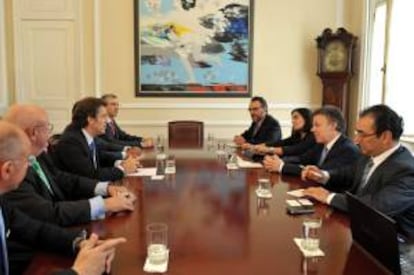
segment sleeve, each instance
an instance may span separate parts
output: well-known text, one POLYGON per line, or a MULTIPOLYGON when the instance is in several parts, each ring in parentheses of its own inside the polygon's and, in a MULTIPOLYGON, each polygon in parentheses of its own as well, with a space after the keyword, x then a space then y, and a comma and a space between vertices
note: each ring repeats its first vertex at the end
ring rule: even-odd
POLYGON ((283 155, 283 156, 300 155, 302 154, 311 148, 316 144, 313 134, 308 134, 308 136, 304 139, 295 144, 290 145, 288 144, 282 145, 283 155))
POLYGON ((281 129, 278 121, 272 118, 270 121, 269 126, 267 130, 266 139, 264 142, 265 143, 274 143, 278 142, 281 138, 281 129))
POLYGON ((6 213, 6 218, 8 222, 10 230, 10 238, 24 244, 34 247, 41 247, 47 250, 53 251, 70 255, 74 255, 73 246, 73 240, 79 235, 79 231, 69 231, 53 225, 33 219, 16 209, 8 206, 4 202, 2 206, 6 213))
POLYGON ((62 226, 66 226, 89 222, 91 220, 90 213, 90 206, 88 200, 66 201, 55 201, 49 200, 38 194, 33 185, 25 180, 20 186, 19 188, 5 195, 11 205, 17 207, 22 211, 35 218, 47 222, 57 224, 62 226))
POLYGON ((254 127, 254 123, 251 123, 250 127, 240 135, 248 142, 251 140, 254 127))

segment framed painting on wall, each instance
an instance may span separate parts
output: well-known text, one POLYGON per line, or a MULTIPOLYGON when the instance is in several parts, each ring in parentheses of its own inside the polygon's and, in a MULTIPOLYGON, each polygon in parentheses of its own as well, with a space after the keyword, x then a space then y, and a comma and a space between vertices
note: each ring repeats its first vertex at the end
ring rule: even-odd
POLYGON ((188 96, 211 97, 247 97, 251 96, 252 46, 253 0, 135 0, 135 66, 136 96, 188 96))

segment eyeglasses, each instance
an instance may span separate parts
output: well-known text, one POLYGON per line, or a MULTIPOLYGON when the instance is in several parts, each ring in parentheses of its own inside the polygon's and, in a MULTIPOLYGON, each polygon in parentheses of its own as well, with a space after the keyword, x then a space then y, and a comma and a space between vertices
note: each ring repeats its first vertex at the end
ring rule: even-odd
POLYGON ((356 130, 354 134, 356 138, 357 137, 362 138, 367 138, 373 136, 378 134, 376 133, 364 133, 363 131, 357 130, 356 130))
POLYGON ((260 107, 255 107, 251 108, 248 108, 248 111, 252 112, 250 111, 256 111, 262 108, 260 107))
POLYGON ((47 129, 48 133, 52 133, 54 128, 53 124, 49 123, 45 124, 47 125, 42 124, 44 125, 35 125, 34 128, 40 128, 47 129))

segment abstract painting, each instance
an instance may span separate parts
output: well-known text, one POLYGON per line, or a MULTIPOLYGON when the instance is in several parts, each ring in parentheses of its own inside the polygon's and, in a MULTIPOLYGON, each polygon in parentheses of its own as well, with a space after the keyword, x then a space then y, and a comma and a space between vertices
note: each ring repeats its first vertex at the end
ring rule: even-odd
POLYGON ((227 97, 247 97, 251 95, 252 44, 253 0, 135 0, 135 36, 136 96, 184 96, 227 97))

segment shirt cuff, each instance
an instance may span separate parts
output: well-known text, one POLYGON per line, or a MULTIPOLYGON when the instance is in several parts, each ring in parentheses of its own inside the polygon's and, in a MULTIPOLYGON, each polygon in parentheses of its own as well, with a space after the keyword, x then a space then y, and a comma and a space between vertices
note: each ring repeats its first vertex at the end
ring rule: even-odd
POLYGON ((100 196, 96 196, 96 197, 89 199, 91 215, 91 219, 93 220, 104 219, 105 217, 105 206, 103 198, 100 196))
POLYGON ((284 166, 284 162, 282 160, 278 169, 278 172, 282 173, 281 172, 284 166))
POLYGON ((107 190, 109 182, 110 181, 107 181, 103 182, 98 182, 94 190, 94 194, 97 196, 107 196, 108 193, 107 190))
POLYGON ((327 182, 329 181, 330 177, 329 173, 327 171, 323 170, 321 171, 323 176, 320 182, 321 184, 326 185, 327 182))
POLYGON ((326 201, 327 204, 330 205, 332 200, 333 200, 334 196, 335 198, 336 193, 330 193, 327 198, 326 201))
POLYGON ((114 167, 115 167, 122 171, 124 174, 125 176, 126 172, 125 174, 125 169, 123 168, 121 164, 122 162, 121 160, 117 160, 116 162, 115 160, 114 167))

